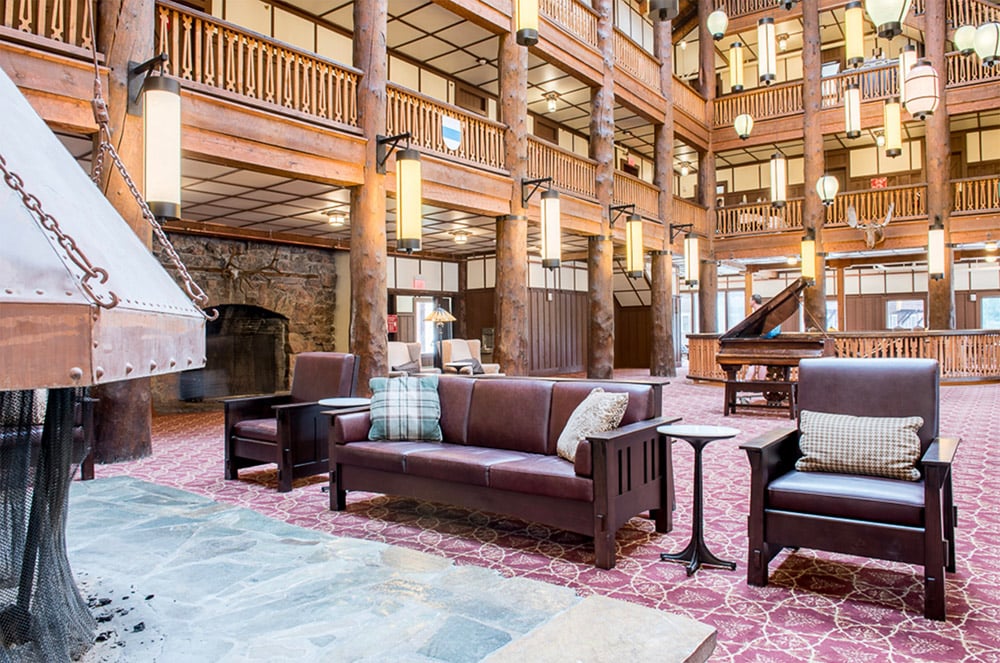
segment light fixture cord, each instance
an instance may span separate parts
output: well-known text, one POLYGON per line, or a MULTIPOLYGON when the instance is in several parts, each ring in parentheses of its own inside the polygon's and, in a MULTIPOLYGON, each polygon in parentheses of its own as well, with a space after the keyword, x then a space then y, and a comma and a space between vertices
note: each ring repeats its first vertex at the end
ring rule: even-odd
POLYGON ((214 309, 208 311, 204 310, 209 298, 192 277, 144 198, 139 191, 111 140, 110 118, 107 105, 103 97, 96 45, 96 30, 94 19, 96 9, 95 0, 88 0, 88 21, 91 34, 90 41, 92 59, 94 70, 94 97, 91 103, 95 120, 99 128, 99 143, 92 161, 91 178, 98 187, 102 176, 104 154, 107 153, 139 207, 143 217, 150 225, 154 234, 161 244, 171 263, 179 274, 187 295, 206 319, 213 320, 218 319, 218 311, 214 309))

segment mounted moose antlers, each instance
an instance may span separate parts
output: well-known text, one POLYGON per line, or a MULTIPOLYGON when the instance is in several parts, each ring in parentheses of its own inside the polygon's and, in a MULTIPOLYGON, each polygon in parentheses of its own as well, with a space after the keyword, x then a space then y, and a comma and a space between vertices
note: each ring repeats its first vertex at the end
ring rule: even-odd
POLYGON ((886 216, 882 221, 859 222, 856 211, 852 204, 847 207, 847 222, 850 227, 859 229, 864 232, 866 245, 869 250, 884 241, 884 234, 883 230, 891 220, 895 203, 890 202, 886 216))

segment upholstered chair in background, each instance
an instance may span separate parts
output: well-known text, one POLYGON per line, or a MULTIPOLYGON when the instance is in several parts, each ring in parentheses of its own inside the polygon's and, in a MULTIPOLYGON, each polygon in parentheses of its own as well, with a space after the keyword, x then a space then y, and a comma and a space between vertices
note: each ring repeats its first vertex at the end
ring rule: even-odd
POLYGON ((446 339, 441 341, 441 354, 444 373, 473 373, 473 360, 481 366, 484 374, 489 375, 500 375, 500 365, 496 363, 481 363, 481 342, 477 339, 446 339))
POLYGON ((422 366, 422 359, 421 344, 417 342, 388 341, 387 353, 390 378, 415 374, 437 374, 442 372, 438 369, 430 366, 422 366))

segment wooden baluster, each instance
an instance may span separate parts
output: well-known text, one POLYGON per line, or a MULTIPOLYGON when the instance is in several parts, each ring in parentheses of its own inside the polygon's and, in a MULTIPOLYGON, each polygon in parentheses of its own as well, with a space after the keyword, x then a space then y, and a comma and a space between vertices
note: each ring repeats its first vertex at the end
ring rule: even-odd
POLYGON ((236 91, 235 85, 236 83, 236 73, 234 69, 236 60, 236 42, 240 37, 234 33, 227 33, 227 46, 225 68, 226 74, 225 85, 225 89, 234 92, 236 91))
MULTIPOLYGON (((194 27, 192 17, 188 15, 183 15, 181 22, 181 30, 175 32, 181 32, 183 36, 180 43, 180 52, 181 66, 170 71, 175 75, 179 75, 185 79, 190 80, 195 66, 194 63, 195 55, 193 51, 192 44, 194 40, 194 35, 193 31, 194 27)), ((178 52, 177 48, 174 48, 175 57, 178 52)))
POLYGON ((23 0, 21 4, 21 10, 19 18, 19 24, 17 29, 24 32, 34 33, 32 17, 32 3, 28 0, 23 0))
POLYGON ((50 38, 59 41, 65 42, 65 35, 64 31, 65 25, 65 16, 66 4, 64 0, 57 0, 53 5, 53 11, 50 23, 50 30, 49 34, 50 38))
POLYGON ((47 2, 43 1, 39 1, 37 4, 37 13, 35 23, 36 34, 45 37, 46 36, 46 16, 47 2))

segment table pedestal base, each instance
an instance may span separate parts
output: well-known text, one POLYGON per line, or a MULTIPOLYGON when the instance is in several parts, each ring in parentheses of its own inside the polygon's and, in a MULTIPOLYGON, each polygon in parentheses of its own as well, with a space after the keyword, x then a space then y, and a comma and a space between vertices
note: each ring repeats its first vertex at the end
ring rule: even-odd
POLYGON ((678 553, 661 553, 660 557, 661 561, 669 561, 687 563, 686 572, 688 576, 692 575, 703 565, 719 567, 735 570, 736 562, 722 560, 709 551, 704 542, 693 538, 684 550, 678 553))

